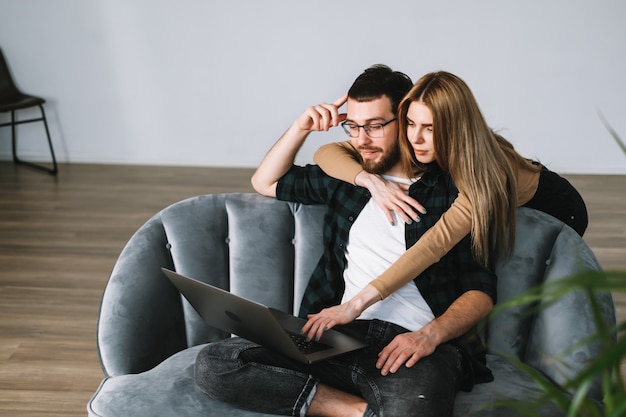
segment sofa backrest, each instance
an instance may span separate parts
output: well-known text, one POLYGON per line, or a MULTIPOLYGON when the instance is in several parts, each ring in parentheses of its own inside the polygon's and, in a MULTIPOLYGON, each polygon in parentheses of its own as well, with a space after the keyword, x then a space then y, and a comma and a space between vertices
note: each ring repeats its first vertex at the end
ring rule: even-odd
POLYGON ((165 267, 275 308, 296 313, 309 277, 321 255, 323 207, 292 204, 250 193, 202 195, 181 201, 162 210, 146 222, 131 238, 122 251, 113 269, 102 298, 98 326, 98 346, 101 363, 105 376, 140 372, 150 369, 174 353, 188 347, 227 337, 223 332, 207 326, 159 269, 165 267))
MULTIPOLYGON (((229 336, 206 325, 161 272, 160 267, 166 267, 278 309, 296 313, 308 279, 322 253, 322 234, 323 206, 307 206, 283 202, 249 193, 204 195, 184 200, 162 210, 144 224, 127 243, 115 265, 103 296, 98 327, 98 345, 104 375, 115 375, 140 372, 150 369, 178 350, 229 336)), ((581 238, 571 229, 549 216, 534 210, 522 208, 518 212, 516 244, 512 258, 497 263, 499 300, 503 301, 542 282, 570 275, 584 269, 600 269, 596 258, 581 238)), ((517 357, 536 367, 558 382, 567 376, 567 371, 545 359, 559 354, 589 333, 593 322, 585 299, 573 297, 535 315, 527 316, 525 309, 509 309, 489 322, 486 335, 491 350, 517 357)), ((598 346, 583 346, 570 354, 571 359, 580 363, 597 352, 598 346)), ((607 308, 607 320, 611 320, 612 304, 609 296, 601 301, 607 308)))
MULTIPOLYGON (((507 309, 488 320, 487 341, 489 351, 517 358, 539 370, 555 382, 562 384, 581 369, 601 351, 601 341, 584 344, 578 344, 596 332, 596 328, 590 302, 586 295, 578 291, 571 291, 548 307, 536 310, 536 305, 507 309)), ((517 210, 517 224, 515 245, 512 257, 496 262, 496 273, 498 277, 498 302, 502 303, 543 283, 548 283, 586 271, 597 271, 601 269, 596 257, 584 241, 574 230, 553 217, 539 211, 522 207, 517 210)), ((596 294, 606 324, 612 328, 615 324, 615 311, 611 293, 600 293, 596 294)), ((590 391, 594 398, 601 398, 599 381, 590 391)))

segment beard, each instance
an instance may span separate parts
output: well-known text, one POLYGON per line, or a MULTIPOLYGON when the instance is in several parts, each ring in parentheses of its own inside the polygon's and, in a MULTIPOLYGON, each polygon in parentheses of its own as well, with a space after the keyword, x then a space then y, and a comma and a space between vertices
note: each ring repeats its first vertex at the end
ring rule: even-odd
MULTIPOLYGON (((370 159, 361 159, 363 168, 366 172, 374 174, 383 174, 391 169, 400 159, 400 149, 398 141, 395 141, 392 147, 382 154, 380 158, 376 160, 370 159)), ((359 147, 359 150, 366 149, 371 149, 380 150, 380 148, 370 148, 363 146, 365 147, 359 147)))

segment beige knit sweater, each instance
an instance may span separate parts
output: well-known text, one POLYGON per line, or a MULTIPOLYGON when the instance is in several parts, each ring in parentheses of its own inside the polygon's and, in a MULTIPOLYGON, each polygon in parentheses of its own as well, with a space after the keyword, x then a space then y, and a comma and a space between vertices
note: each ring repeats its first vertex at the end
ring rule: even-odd
MULTIPOLYGON (((437 262, 463 238, 470 232, 472 221, 472 208, 468 198, 461 192, 449 209, 445 212, 437 223, 432 227, 410 248, 394 263, 384 272, 371 282, 383 299, 412 280, 433 264, 437 262)), ((332 143, 322 146, 314 156, 314 161, 330 176, 350 183, 355 184, 355 178, 363 169, 359 162, 353 156, 354 150, 350 141, 338 143, 332 143)), ((525 204, 531 199, 537 190, 539 179, 539 172, 518 168, 518 206, 525 204)))

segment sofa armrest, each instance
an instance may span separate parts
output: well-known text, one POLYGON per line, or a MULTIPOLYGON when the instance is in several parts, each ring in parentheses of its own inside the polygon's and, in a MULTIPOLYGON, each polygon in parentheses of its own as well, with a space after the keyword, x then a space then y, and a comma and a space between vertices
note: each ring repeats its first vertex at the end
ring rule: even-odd
POLYGON ((122 251, 111 274, 101 301, 97 333, 99 357, 104 374, 108 376, 141 372, 152 368, 171 355, 187 347, 185 339, 184 322, 181 299, 178 292, 162 273, 160 267, 173 267, 165 232, 158 213, 142 226, 131 238, 122 251))

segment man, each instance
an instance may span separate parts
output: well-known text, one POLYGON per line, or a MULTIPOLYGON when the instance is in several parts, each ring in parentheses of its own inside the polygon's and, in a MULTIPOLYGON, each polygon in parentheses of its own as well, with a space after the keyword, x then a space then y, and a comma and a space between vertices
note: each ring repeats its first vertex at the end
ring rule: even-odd
MULTIPOLYGON (((495 277, 472 260, 468 237, 439 262, 396 293, 365 310, 359 319, 336 327, 369 342, 368 348, 310 365, 303 365, 240 338, 236 338, 211 344, 199 354, 196 364, 196 383, 209 395, 237 406, 262 412, 299 416, 451 416, 456 391, 490 379, 491 375, 484 365, 484 353, 474 327, 493 307, 495 299, 495 277)), ((309 107, 271 149, 253 176, 252 184, 259 193, 305 204, 326 204, 323 255, 310 280, 302 302, 300 316, 312 318, 302 330, 312 337, 329 326, 315 324, 316 313, 350 299, 367 287, 367 283, 385 269, 423 234, 453 202, 458 193, 448 176, 435 165, 428 166, 420 180, 407 178, 399 159, 397 110, 399 102, 412 85, 406 75, 380 65, 369 68, 357 78, 347 94, 333 103, 309 107), (429 209, 420 222, 390 224, 372 200, 367 190, 328 177, 317 166, 293 167, 296 154, 311 131, 326 131, 341 124, 349 135, 367 170, 410 185, 409 194, 429 209), (348 114, 340 114, 338 110, 346 101, 348 114)))

